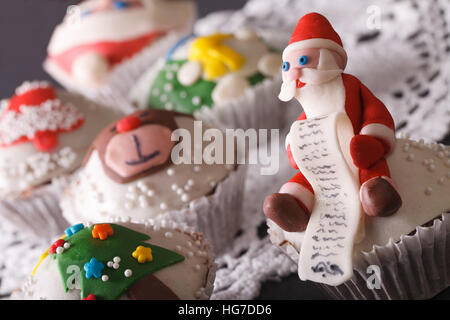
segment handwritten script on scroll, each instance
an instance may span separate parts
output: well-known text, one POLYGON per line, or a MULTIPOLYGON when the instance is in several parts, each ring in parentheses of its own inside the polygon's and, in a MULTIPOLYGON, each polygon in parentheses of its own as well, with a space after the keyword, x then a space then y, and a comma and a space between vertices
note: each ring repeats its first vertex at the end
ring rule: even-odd
POLYGON ((359 185, 358 172, 351 161, 349 153, 349 142, 353 135, 352 125, 346 114, 340 112, 329 115, 294 122, 289 133, 289 141, 293 156, 300 170, 312 185, 315 195, 315 204, 306 230, 299 257, 298 271, 300 279, 313 281, 333 285, 338 285, 353 277, 353 266, 352 259, 354 242, 359 230, 359 226, 362 216, 362 210, 359 198, 359 185))

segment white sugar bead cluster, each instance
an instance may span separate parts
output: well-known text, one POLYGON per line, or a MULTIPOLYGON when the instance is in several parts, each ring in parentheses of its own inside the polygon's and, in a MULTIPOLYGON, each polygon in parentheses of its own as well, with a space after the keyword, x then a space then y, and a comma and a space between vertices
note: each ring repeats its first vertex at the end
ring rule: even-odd
POLYGON ((25 81, 18 87, 17 87, 15 91, 16 95, 22 95, 32 90, 48 88, 51 86, 48 82, 44 81, 25 81))
MULTIPOLYGON (((426 168, 428 172, 433 173, 438 172, 437 167, 439 162, 442 162, 445 167, 450 168, 450 148, 446 146, 436 143, 425 143, 423 139, 418 140, 420 141, 408 141, 404 143, 401 147, 403 152, 408 153, 406 157, 406 161, 412 162, 416 159, 416 155, 412 151, 413 148, 420 150, 424 150, 426 148, 433 150, 435 153, 435 158, 431 157, 426 158, 422 160, 421 164, 426 168)), ((444 175, 438 177, 436 181, 438 185, 444 185, 446 182, 446 180, 450 180, 450 170, 444 175)), ((432 195, 433 191, 433 186, 426 186, 424 190, 424 194, 428 196, 432 195)), ((409 135, 403 135, 400 137, 407 139, 409 135)))
POLYGON ((72 167, 77 158, 76 153, 69 147, 64 147, 58 152, 52 154, 39 152, 30 156, 25 160, 11 165, 4 168, 6 176, 10 178, 24 179, 29 182, 34 180, 39 179, 60 168, 67 169, 72 167))
POLYGON ((134 208, 138 206, 142 208, 146 208, 150 206, 151 201, 155 194, 154 190, 149 187, 148 184, 141 180, 136 183, 129 186, 127 192, 125 196, 127 200, 124 205, 126 209, 130 209, 134 208))
POLYGON ((78 111, 75 107, 69 104, 64 106, 59 99, 47 101, 38 106, 20 106, 20 112, 9 112, 4 114, 0 122, 0 144, 10 144, 24 136, 31 139, 35 136, 36 132, 43 131, 69 130, 80 121, 84 119, 84 115, 78 111))

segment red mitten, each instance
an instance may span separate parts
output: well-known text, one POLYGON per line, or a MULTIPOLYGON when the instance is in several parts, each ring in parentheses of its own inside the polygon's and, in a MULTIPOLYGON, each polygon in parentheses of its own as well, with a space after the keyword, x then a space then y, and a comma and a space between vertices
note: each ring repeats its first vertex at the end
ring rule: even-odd
POLYGON ((352 139, 350 143, 350 151, 354 164, 359 168, 364 169, 368 168, 384 157, 385 153, 385 148, 383 143, 376 138, 368 135, 355 135, 352 139))
POLYGON ((299 169, 293 157, 290 147, 290 145, 288 145, 287 148, 287 153, 290 164, 293 168, 297 170, 299 169))

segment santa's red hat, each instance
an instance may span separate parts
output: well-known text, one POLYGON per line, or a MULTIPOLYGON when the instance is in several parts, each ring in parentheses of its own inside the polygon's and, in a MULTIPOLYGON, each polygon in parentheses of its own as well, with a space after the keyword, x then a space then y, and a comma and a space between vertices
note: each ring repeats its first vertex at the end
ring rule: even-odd
POLYGON ((293 50, 296 50, 308 48, 328 49, 337 52, 344 60, 347 64, 347 55, 343 47, 341 39, 328 20, 321 14, 313 12, 305 15, 298 22, 288 45, 283 52, 283 61, 287 53, 293 50))

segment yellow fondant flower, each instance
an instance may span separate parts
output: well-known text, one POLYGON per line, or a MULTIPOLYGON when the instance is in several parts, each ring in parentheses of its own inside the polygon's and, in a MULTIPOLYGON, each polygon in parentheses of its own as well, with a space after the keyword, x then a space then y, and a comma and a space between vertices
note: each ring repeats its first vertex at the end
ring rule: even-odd
POLYGON ((143 263, 150 262, 153 260, 151 248, 146 247, 142 246, 138 246, 134 252, 132 253, 132 257, 136 259, 137 259, 138 263, 143 263))
POLYGON ((189 56, 189 60, 199 61, 202 65, 204 70, 206 80, 214 80, 224 75, 230 71, 235 71, 241 68, 245 62, 245 58, 229 47, 224 44, 224 41, 229 38, 234 37, 230 34, 214 34, 212 35, 198 38, 194 40, 190 48, 189 56))

